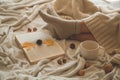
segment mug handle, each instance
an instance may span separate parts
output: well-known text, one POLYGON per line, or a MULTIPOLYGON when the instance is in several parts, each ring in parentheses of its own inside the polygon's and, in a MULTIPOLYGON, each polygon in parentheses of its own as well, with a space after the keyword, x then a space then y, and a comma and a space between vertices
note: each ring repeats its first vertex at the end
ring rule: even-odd
POLYGON ((101 46, 99 46, 99 48, 104 50, 105 52, 105 48, 101 46))
POLYGON ((102 52, 103 55, 99 58, 101 61, 106 61, 106 57, 104 57, 105 55, 105 48, 101 46, 99 48, 103 50, 103 54, 102 52), (103 57, 102 58, 102 56, 103 56, 103 57))

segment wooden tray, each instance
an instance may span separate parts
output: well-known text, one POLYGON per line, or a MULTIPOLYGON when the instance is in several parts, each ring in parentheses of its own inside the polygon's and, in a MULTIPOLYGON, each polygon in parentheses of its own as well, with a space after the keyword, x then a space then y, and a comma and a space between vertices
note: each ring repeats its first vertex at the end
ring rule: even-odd
POLYGON ((27 58, 31 64, 35 63, 42 59, 47 58, 53 59, 54 58, 61 55, 63 55, 66 53, 64 51, 58 43, 50 36, 41 31, 42 32, 34 32, 22 34, 15 35, 16 40, 18 44, 23 50, 27 58), (43 41, 49 39, 50 39, 54 40, 54 44, 53 45, 49 46, 45 44, 40 45, 40 46, 36 44, 36 42, 39 38, 40 39, 43 41), (25 47, 26 48, 22 47, 22 44, 25 42, 29 42, 35 44, 35 47, 29 49, 25 47))

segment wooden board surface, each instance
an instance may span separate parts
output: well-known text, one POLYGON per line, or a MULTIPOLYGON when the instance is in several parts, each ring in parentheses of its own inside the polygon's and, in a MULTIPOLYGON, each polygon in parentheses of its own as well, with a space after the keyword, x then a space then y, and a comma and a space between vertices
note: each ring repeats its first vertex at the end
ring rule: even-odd
POLYGON ((40 60, 46 58, 50 58, 51 59, 61 55, 64 55, 65 52, 64 51, 58 43, 50 36, 46 34, 41 31, 42 32, 34 32, 22 34, 19 34, 14 37, 16 37, 16 41, 17 41, 19 46, 24 50, 26 56, 31 64, 35 63, 40 60), (49 46, 45 44, 40 45, 40 46, 36 44, 36 42, 39 38, 40 39, 43 41, 49 39, 54 40, 54 44, 50 46, 49 46), (35 44, 35 47, 29 49, 25 47, 26 48, 22 47, 22 44, 25 42, 29 42, 35 44))

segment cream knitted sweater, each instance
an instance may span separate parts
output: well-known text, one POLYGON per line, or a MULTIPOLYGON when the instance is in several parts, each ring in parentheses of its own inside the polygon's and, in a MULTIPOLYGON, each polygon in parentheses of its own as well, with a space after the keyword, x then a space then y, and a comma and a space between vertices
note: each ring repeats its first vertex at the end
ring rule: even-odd
MULTIPOLYGON (((50 0, 21 0, 22 2, 14 4, 10 4, 10 3, 7 4, 1 3, 1 1, 8 1, 6 0, 0 0, 0 75, 0 80, 120 80, 120 66, 119 68, 120 62, 120 50, 115 50, 113 55, 111 52, 111 56, 105 53, 103 48, 100 50, 100 54, 98 58, 98 60, 90 61, 92 60, 85 60, 81 57, 80 56, 79 52, 80 50, 78 46, 79 42, 74 41, 70 42, 65 40, 61 41, 60 40, 60 45, 65 49, 66 53, 67 54, 63 57, 59 57, 56 59, 52 60, 46 59, 40 60, 37 64, 31 65, 29 64, 24 55, 22 49, 18 48, 17 43, 16 45, 15 36, 13 36, 17 33, 22 33, 18 31, 26 32, 29 25, 29 29, 30 28, 37 26, 33 24, 40 23, 40 27, 44 24, 40 17, 36 15, 38 15, 39 10, 41 10, 42 3, 46 4, 47 1, 52 1, 50 0), (111 72, 106 74, 104 70, 105 69, 100 68, 107 62, 110 61, 113 63, 119 64, 114 66, 114 68, 111 72), (68 61, 62 65, 57 64, 58 59, 62 59, 60 58, 64 58, 68 61), (83 76, 77 76, 76 73, 81 69, 85 70, 85 75, 83 76), (88 69, 83 69, 83 66, 84 68, 86 62, 89 62, 93 64, 93 66, 86 68, 88 69), (76 49, 70 49, 69 46, 71 43, 75 43, 76 49), (15 31, 17 32, 12 32, 15 31)), ((53 5, 49 7, 48 13, 44 12, 47 14, 42 13, 44 11, 40 12, 45 21, 51 23, 52 24, 48 24, 49 31, 53 30, 59 37, 64 38, 74 33, 79 33, 79 24, 81 21, 85 21, 88 26, 90 25, 91 20, 95 20, 93 18, 97 19, 93 16, 97 16, 101 14, 102 13, 96 13, 97 11, 84 17, 86 17, 85 19, 81 18, 81 20, 73 20, 77 18, 77 17, 70 16, 62 14, 62 10, 58 15, 58 11, 56 14, 57 8, 55 11, 55 6, 53 6, 53 5), (61 17, 69 19, 74 19, 72 20, 66 20, 59 17, 61 17), (64 26, 67 26, 66 31, 64 31, 64 26), (74 28, 72 30, 76 32, 72 32, 70 28, 74 28), (51 18, 48 14, 52 14, 51 18), (70 32, 68 34, 68 28, 70 32), (59 33, 56 31, 60 31, 60 33, 59 33), (90 18, 89 15, 90 15, 92 16, 90 18), (62 29, 61 32, 59 29, 62 29), (46 21, 46 17, 47 15, 47 19, 46 21), (65 33, 61 33, 62 31, 65 33)), ((70 0, 63 0, 66 1, 72 1, 70 0)), ((64 7, 65 10, 65 6, 60 6, 64 7)), ((58 1, 62 2, 62 0, 58 1)), ((8 0, 11 1, 13 0, 8 0)), ((63 11, 64 12, 67 10, 63 11)))
POLYGON ((52 35, 56 37, 56 36, 63 39, 68 37, 73 34, 79 34, 81 32, 80 29, 81 26, 80 25, 81 22, 84 21, 88 28, 96 39, 100 45, 104 46, 107 50, 111 50, 120 47, 120 29, 119 31, 120 25, 120 17, 119 10, 113 10, 105 8, 105 10, 99 6, 95 5, 94 3, 89 0, 57 0, 51 4, 47 4, 50 6, 47 8, 46 7, 44 11, 40 11, 40 14, 44 21, 47 21, 45 22, 50 23, 44 28, 50 31, 52 35), (71 20, 66 20, 69 19, 71 20))

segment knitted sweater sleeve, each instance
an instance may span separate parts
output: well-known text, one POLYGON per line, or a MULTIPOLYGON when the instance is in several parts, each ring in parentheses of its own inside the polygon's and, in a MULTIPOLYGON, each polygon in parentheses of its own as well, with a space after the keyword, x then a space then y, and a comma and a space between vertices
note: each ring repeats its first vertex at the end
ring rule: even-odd
POLYGON ((119 42, 120 42, 118 39, 119 39, 119 36, 118 36, 120 32, 118 29, 119 28, 118 25, 120 22, 120 15, 118 14, 116 14, 112 13, 114 14, 110 14, 106 15, 108 14, 98 13, 96 13, 94 14, 89 17, 85 19, 84 20, 87 26, 96 39, 99 43, 99 44, 103 46, 108 50, 115 49, 115 48, 119 48, 120 46, 118 43, 119 42))
POLYGON ((99 11, 99 10, 98 6, 97 6, 89 0, 56 0, 54 4, 54 7, 56 11, 60 16, 64 15, 65 16, 69 16, 73 18, 74 19, 81 19, 87 17, 92 14, 98 11, 99 11))

